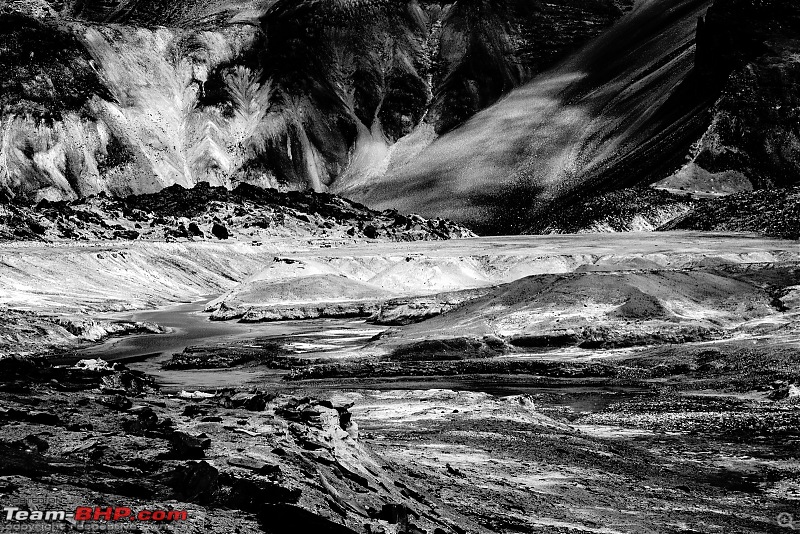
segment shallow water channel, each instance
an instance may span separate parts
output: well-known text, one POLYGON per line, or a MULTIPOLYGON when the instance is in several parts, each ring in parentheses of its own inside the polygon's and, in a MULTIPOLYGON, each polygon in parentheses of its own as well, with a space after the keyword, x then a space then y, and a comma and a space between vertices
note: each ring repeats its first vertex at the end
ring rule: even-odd
POLYGON ((371 337, 386 328, 367 324, 363 319, 327 319, 283 321, 259 323, 242 323, 235 321, 211 321, 203 309, 212 298, 205 298, 198 301, 173 305, 155 310, 139 311, 114 315, 113 319, 152 322, 168 329, 165 334, 138 334, 110 339, 80 352, 80 358, 100 358, 112 362, 123 362, 131 368, 153 375, 166 392, 202 390, 249 385, 290 392, 301 390, 320 389, 425 390, 434 388, 483 392, 498 396, 525 394, 547 397, 550 404, 571 406, 575 411, 594 411, 604 409, 608 404, 648 394, 639 388, 617 388, 582 386, 569 386, 558 388, 538 386, 526 376, 448 377, 420 377, 290 382, 283 381, 286 371, 257 367, 242 367, 230 369, 190 370, 163 370, 161 366, 175 353, 182 352, 186 347, 272 340, 278 341, 295 353, 313 352, 317 356, 362 346, 371 337))

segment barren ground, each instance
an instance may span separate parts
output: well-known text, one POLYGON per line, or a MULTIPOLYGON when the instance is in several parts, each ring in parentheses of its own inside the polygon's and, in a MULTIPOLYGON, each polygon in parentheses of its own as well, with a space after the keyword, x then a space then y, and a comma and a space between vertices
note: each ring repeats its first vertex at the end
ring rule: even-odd
POLYGON ((193 509, 205 522, 182 526, 197 532, 298 532, 344 525, 348 532, 497 532, 786 532, 777 517, 800 512, 800 465, 796 457, 799 423, 798 243, 747 234, 674 233, 486 238, 428 243, 367 243, 331 248, 314 241, 246 243, 155 242, 62 244, 17 243, 3 246, 0 291, 4 320, 0 349, 8 354, 0 386, 0 478, 4 502, 22 502, 52 486, 70 503, 162 504, 193 509), (93 371, 48 367, 90 356, 124 360, 129 368, 93 371), (202 453, 179 449, 180 433, 212 438, 202 453), (247 493, 269 502, 270 511, 294 514, 294 525, 281 525, 247 493), (84 456, 99 466, 87 474, 76 471, 84 456), (159 327, 168 333, 112 337, 159 327), (194 399, 179 396, 180 390, 206 392, 194 399), (177 489, 189 476, 191 491, 177 489), (98 447, 97 442, 111 439, 114 447, 98 447))

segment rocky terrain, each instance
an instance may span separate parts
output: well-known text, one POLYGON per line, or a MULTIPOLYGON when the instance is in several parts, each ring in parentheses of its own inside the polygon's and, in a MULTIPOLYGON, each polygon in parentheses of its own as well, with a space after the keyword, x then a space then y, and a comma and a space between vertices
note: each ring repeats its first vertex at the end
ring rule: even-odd
MULTIPOLYGON (((261 364, 290 372, 284 376, 293 387, 311 391, 334 389, 337 402, 354 402, 353 412, 368 443, 406 474, 491 532, 593 532, 611 529, 621 532, 782 532, 786 528, 778 516, 795 507, 800 491, 796 453, 798 414, 798 263, 734 264, 708 254, 693 267, 657 265, 678 258, 655 254, 647 258, 606 258, 568 274, 530 276, 502 286, 387 301, 375 321, 398 325, 350 354, 274 354, 261 364)), ((190 362, 196 354, 208 362, 230 353, 264 357, 265 351, 247 343, 176 355, 172 361, 190 362)), ((257 384, 270 372, 250 378, 257 384)))
POLYGON ((572 393, 566 382, 554 388, 530 395, 494 397, 479 393, 440 390, 400 392, 365 390, 341 394, 338 398, 355 400, 362 431, 374 448, 428 485, 447 488, 443 495, 456 510, 478 510, 479 521, 495 532, 539 531, 544 532, 648 532, 782 532, 775 518, 794 499, 797 481, 792 451, 773 447, 773 429, 784 429, 780 439, 791 445, 796 438, 791 429, 797 415, 790 402, 750 401, 721 396, 692 396, 655 388, 634 395, 623 389, 586 387, 585 393, 572 393), (747 427, 750 446, 731 436, 747 427), (720 416, 726 419, 726 429, 718 428, 720 416))
POLYGON ((56 521, 35 525, 0 517, 0 532, 39 525, 61 531, 413 534, 784 532, 800 524, 800 372, 800 238, 797 77, 800 54, 800 8, 791 0, 451 0, 227 0, 11 0, 0 5, 0 501, 26 512, 91 505, 187 511, 187 519, 168 522, 56 521))
MULTIPOLYGON (((5 504, 31 510, 52 509, 74 510, 76 506, 113 505, 141 509, 187 510, 189 518, 169 524, 170 532, 342 532, 465 532, 471 521, 449 511, 433 493, 418 491, 409 477, 398 475, 359 441, 357 425, 347 407, 332 404, 329 400, 293 397, 258 391, 223 390, 215 394, 170 396, 159 394, 148 377, 96 360, 84 361, 71 368, 52 368, 42 361, 0 359, 0 428, 0 474, 5 504), (35 497, 48 495, 46 504, 35 497)), ((52 525, 67 530, 116 526, 111 522, 73 522, 52 525)), ((142 524, 145 532, 163 531, 164 524, 142 524)))
POLYGON ((82 344, 86 345, 107 339, 107 337, 134 334, 159 334, 165 332, 160 326, 152 323, 119 321, 90 320, 80 316, 71 318, 67 316, 47 315, 38 312, 4 308, 0 310, 0 354, 7 356, 11 354, 22 356, 41 354, 44 346, 51 353, 65 352, 82 344))
MULTIPOLYGON (((0 256, 3 273, 0 315, 3 321, 0 354, 34 354, 71 349, 117 335, 162 331, 157 325, 95 317, 97 313, 113 310, 140 309, 229 290, 266 264, 282 264, 276 253, 368 241, 444 240, 475 235, 451 221, 425 219, 415 215, 405 216, 393 211, 377 212, 329 194, 294 192, 283 193, 242 185, 232 191, 202 183, 189 190, 176 185, 151 195, 131 196, 120 199, 101 194, 78 201, 41 202, 34 206, 18 203, 0 204, 0 236, 8 245, 0 256), (52 255, 62 255, 54 268, 52 255)), ((335 277, 326 285, 328 298, 334 301, 348 300, 344 278, 335 277)), ((375 287, 363 285, 359 297, 374 300, 380 296, 375 287)), ((321 288, 299 287, 313 292, 307 296, 318 303, 321 288)), ((293 299, 281 294, 289 309, 280 318, 291 316, 293 299)))
MULTIPOLYGON (((628 188, 589 197, 579 204, 551 211, 533 218, 525 232, 533 234, 649 231, 688 230, 753 232, 772 237, 798 239, 800 224, 798 220, 798 187, 786 188, 718 192, 705 192, 695 184, 691 190, 681 187, 674 190, 665 187, 649 188, 628 188)), ((713 189, 721 184, 711 179, 709 183, 713 189)))
POLYGON ((793 241, 696 233, 617 234, 605 238, 605 245, 592 235, 539 237, 477 238, 428 242, 375 240, 370 243, 334 246, 327 240, 240 240, 239 225, 229 238, 174 238, 174 242, 140 239, 111 242, 55 242, 42 244, 14 242, 3 248, 2 306, 5 319, 3 342, 4 352, 26 354, 84 345, 113 334, 139 330, 152 321, 113 313, 155 307, 178 301, 199 301, 195 307, 217 321, 236 320, 252 323, 311 318, 364 318, 378 325, 408 326, 382 336, 370 346, 381 354, 391 353, 392 347, 433 339, 461 339, 485 348, 487 339, 493 339, 490 355, 536 346, 630 346, 718 339, 794 328, 791 310, 799 253, 793 241))
POLYGON ((699 199, 692 194, 681 192, 672 192, 654 188, 642 187, 622 189, 586 198, 582 203, 560 208, 533 219, 525 232, 532 234, 654 231, 685 215, 702 204, 704 199, 699 199))
MULTIPOLYGON (((384 533, 620 532, 782 532, 778 516, 794 509, 800 486, 796 456, 798 377, 797 315, 800 255, 795 242, 745 234, 674 232, 527 236, 418 241, 362 240, 349 246, 323 239, 243 238, 243 226, 219 217, 231 231, 229 239, 142 236, 134 240, 94 240, 10 241, 3 245, 0 294, 5 305, 0 364, 0 486, 7 502, 32 510, 44 506, 34 496, 45 494, 55 506, 102 505, 188 510, 187 522, 138 525, 145 532, 277 532, 314 531, 384 533), (308 319, 356 304, 361 318, 308 319), (160 312, 132 312, 182 300, 196 302, 160 312), (111 333, 164 332, 96 342, 111 333), (244 330, 226 328, 241 311, 244 330), (126 365, 81 357, 126 358, 126 365), (171 326, 156 329, 157 316, 171 326), (191 322, 173 317, 192 312, 191 322)), ((163 196, 138 198, 137 205, 155 221, 163 196)), ((207 203, 193 202, 192 219, 204 226, 207 203)), ((99 202, 124 202, 98 198, 73 206, 77 211, 99 202)))
MULTIPOLYGON (((395 382, 390 392, 376 380, 327 385, 334 389, 322 399, 245 389, 164 395, 143 375, 99 362, 84 362, 72 369, 53 369, 42 363, 2 360, 2 482, 7 502, 32 510, 41 509, 35 496, 44 490, 51 506, 107 505, 188 510, 188 521, 171 523, 174 532, 296 532, 298 528, 350 532, 516 532, 532 528, 542 532, 660 531, 784 532, 777 516, 794 507, 800 488, 793 443, 797 442, 797 393, 787 384, 796 379, 796 351, 787 346, 781 352, 746 343, 730 343, 712 348, 697 346, 677 353, 670 347, 606 361, 606 367, 618 371, 614 377, 590 371, 559 377, 554 368, 501 380, 490 375, 478 375, 486 387, 531 390, 530 394, 496 396, 466 391, 409 389, 411 382, 395 382)), ((428 384, 458 385, 441 376, 428 384)), ((326 385, 308 382, 305 387, 318 391, 326 385)), ((144 531, 157 531, 158 526, 142 524, 144 531)))
MULTIPOLYGON (((6 502, 30 510, 95 505, 188 510, 188 519, 165 526, 140 524, 143 531, 224 532, 295 532, 299 529, 339 532, 444 532, 509 533, 534 529, 542 532, 651 531, 668 532, 785 532, 779 516, 793 510, 800 495, 800 474, 796 457, 798 405, 797 339, 787 336, 644 347, 634 351, 540 352, 510 359, 484 354, 477 360, 455 342, 449 346, 455 358, 414 348, 393 358, 397 374, 384 374, 384 362, 371 363, 368 372, 356 373, 339 364, 339 374, 295 373, 289 383, 271 380, 267 369, 241 387, 162 393, 147 375, 98 360, 84 360, 74 366, 54 367, 43 359, 0 359, 0 478, 6 502)), ((263 358, 269 350, 289 368, 321 369, 266 345, 254 353, 263 358)), ((782 291, 781 303, 794 310, 797 297, 782 291)), ((232 354, 233 346, 211 354, 232 354)))
MULTIPOLYGON (((684 245, 683 238, 702 234, 663 234, 656 238, 644 238, 646 234, 620 235, 611 240, 608 249, 599 245, 596 237, 586 234, 580 242, 576 237, 481 239, 442 241, 434 248, 423 242, 405 243, 403 248, 376 243, 366 248, 359 245, 281 255, 226 293, 206 305, 205 310, 216 320, 237 319, 248 322, 321 317, 369 317, 381 324, 405 324, 453 310, 490 293, 487 288, 512 283, 497 290, 518 294, 521 302, 532 304, 530 299, 542 293, 546 317, 559 318, 551 308, 561 306, 566 314, 583 295, 602 307, 601 314, 620 304, 633 295, 610 287, 607 291, 591 289, 594 284, 615 285, 630 276, 648 278, 642 287, 646 293, 654 291, 657 284, 667 284, 663 295, 644 297, 680 301, 688 296, 683 286, 709 284, 724 293, 735 273, 724 273, 725 266, 764 264, 768 283, 791 285, 793 275, 790 267, 778 268, 770 263, 791 265, 799 259, 794 242, 775 241, 762 248, 755 238, 750 249, 743 240, 736 240, 737 252, 732 254, 725 240, 700 239, 710 249, 704 250, 684 245), (572 287, 555 290, 560 280, 586 288, 586 295, 572 287), (702 268, 722 265, 719 279, 702 268), (660 277, 666 271, 680 278, 667 282, 660 277), (572 279, 543 275, 576 272, 572 279), (642 239, 653 239, 653 246, 645 246, 642 239), (562 302, 563 294, 572 296, 562 302)), ((572 312, 578 318, 589 311, 581 308, 572 312)), ((498 311, 493 303, 486 306, 495 317, 498 311)), ((759 299, 768 303, 771 297, 765 292, 759 299)), ((690 318, 699 318, 703 313, 698 309, 690 318)), ((708 293, 687 298, 706 299, 708 293)), ((658 317, 671 324, 670 316, 658 317)), ((536 320, 533 329, 544 327, 536 320)), ((477 310, 465 312, 468 317, 477 310)))
MULTIPOLYGON (((497 339, 499 346, 491 347, 502 354, 504 347, 500 340, 520 348, 572 346, 584 348, 609 348, 718 339, 750 331, 792 330, 798 326, 793 305, 800 283, 798 262, 777 266, 773 264, 725 265, 710 268, 668 269, 658 268, 603 271, 531 276, 494 288, 481 296, 468 299, 449 310, 400 331, 401 342, 455 338, 497 339)), ((388 344, 395 343, 387 333, 388 344)))
POLYGON ((749 231, 771 236, 777 236, 795 240, 800 239, 800 190, 796 187, 792 189, 768 190, 740 193, 713 200, 702 204, 682 216, 676 218, 664 225, 663 229, 682 229, 728 231, 749 231))
POLYGON ((363 206, 329 194, 294 192, 283 193, 242 184, 232 191, 200 183, 190 190, 176 184, 155 194, 115 198, 102 194, 77 201, 50 202, 45 199, 35 205, 13 202, 0 205, 0 240, 75 241, 103 240, 217 241, 230 239, 239 242, 248 241, 259 245, 261 241, 282 238, 288 242, 309 238, 343 242, 367 239, 386 239, 400 241, 433 240, 475 236, 469 229, 446 220, 428 220, 415 215, 405 216, 395 211, 376 212, 363 206))

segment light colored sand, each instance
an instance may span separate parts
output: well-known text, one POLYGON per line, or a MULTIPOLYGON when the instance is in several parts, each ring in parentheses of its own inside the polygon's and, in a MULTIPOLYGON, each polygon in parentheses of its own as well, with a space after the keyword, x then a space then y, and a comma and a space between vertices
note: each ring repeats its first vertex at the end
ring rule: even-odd
POLYGON ((192 300, 203 294, 224 293, 248 278, 262 282, 303 278, 307 273, 296 264, 274 262, 275 257, 300 260, 316 274, 334 273, 351 280, 378 285, 384 290, 407 295, 435 293, 439 291, 505 283, 534 274, 570 272, 595 265, 608 269, 616 265, 623 270, 644 265, 670 269, 691 267, 711 255, 733 263, 800 261, 800 247, 796 242, 768 239, 756 235, 691 232, 667 232, 663 233, 488 237, 438 242, 369 243, 322 249, 304 242, 268 242, 258 248, 245 243, 154 242, 80 243, 48 246, 37 243, 13 243, 0 245, 0 305, 38 310, 91 312, 111 310, 151 308, 165 303, 192 300))

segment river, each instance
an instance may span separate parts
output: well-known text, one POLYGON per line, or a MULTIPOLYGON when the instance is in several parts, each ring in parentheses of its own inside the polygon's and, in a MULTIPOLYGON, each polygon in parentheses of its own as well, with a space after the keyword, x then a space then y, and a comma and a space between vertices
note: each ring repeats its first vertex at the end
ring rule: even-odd
POLYGON ((373 336, 386 328, 367 324, 364 320, 342 319, 299 320, 259 323, 242 323, 234 321, 211 321, 203 310, 213 296, 198 301, 173 305, 154 310, 140 311, 112 315, 117 320, 154 322, 169 330, 164 334, 142 334, 113 338, 79 352, 80 358, 101 358, 107 361, 125 363, 129 368, 151 374, 166 392, 205 390, 232 387, 249 386, 289 393, 308 394, 334 390, 425 390, 433 388, 483 392, 498 396, 528 394, 540 399, 546 398, 548 404, 568 406, 577 411, 595 411, 615 402, 648 393, 641 388, 619 388, 591 385, 591 380, 582 386, 543 387, 526 375, 465 377, 410 377, 363 379, 335 379, 288 382, 283 379, 287 371, 271 369, 261 366, 249 367, 245 366, 228 369, 164 370, 161 365, 173 355, 191 346, 222 345, 246 342, 250 340, 276 340, 296 353, 330 354, 332 358, 338 353, 362 346, 373 336))
POLYGON ((261 367, 205 370, 164 370, 161 365, 175 354, 191 346, 222 345, 245 342, 249 340, 276 340, 295 353, 333 353, 363 345, 369 338, 386 329, 366 324, 364 320, 344 319, 323 319, 282 321, 259 323, 243 323, 235 321, 211 321, 203 309, 215 296, 192 302, 177 304, 153 310, 137 311, 110 316, 113 320, 153 322, 167 329, 165 334, 140 334, 111 338, 99 344, 79 351, 78 356, 85 359, 101 358, 106 361, 125 363, 128 367, 153 375, 161 386, 167 390, 185 389, 189 390, 239 386, 246 384, 287 388, 282 379, 285 372, 261 367))

